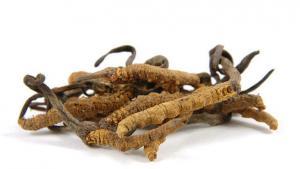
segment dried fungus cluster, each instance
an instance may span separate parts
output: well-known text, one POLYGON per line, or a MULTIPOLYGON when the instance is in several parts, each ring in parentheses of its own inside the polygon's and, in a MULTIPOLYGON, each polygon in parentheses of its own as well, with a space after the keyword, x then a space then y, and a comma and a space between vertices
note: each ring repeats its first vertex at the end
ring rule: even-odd
POLYGON ((144 152, 150 161, 156 159, 159 147, 165 140, 168 135, 185 126, 192 123, 206 123, 210 125, 217 125, 230 122, 233 114, 238 114, 246 118, 250 118, 268 125, 272 130, 276 130, 278 125, 277 120, 266 112, 262 97, 258 95, 249 94, 263 83, 274 70, 269 71, 261 80, 248 89, 241 90, 241 76, 251 61, 259 52, 255 51, 245 56, 239 64, 234 65, 232 56, 224 49, 222 45, 218 45, 209 52, 210 59, 209 63, 210 73, 190 73, 182 71, 168 69, 169 63, 166 57, 160 55, 152 57, 143 64, 133 64, 136 52, 134 47, 126 45, 112 49, 95 63, 96 68, 110 53, 131 52, 125 67, 109 67, 94 73, 90 73, 82 71, 72 73, 68 79, 69 85, 50 89, 44 82, 46 78, 40 73, 36 77, 28 75, 24 76, 24 83, 36 93, 26 101, 21 111, 18 122, 21 127, 26 130, 38 130, 46 127, 55 131, 66 129, 74 131, 83 142, 90 146, 108 146, 123 151, 134 149, 144 148, 144 152), (42 112, 30 118, 24 118, 28 108, 42 112), (143 134, 133 134, 138 129, 144 129, 143 134), (185 90, 184 85, 192 86, 194 90, 185 90), (212 84, 211 79, 215 79, 215 84, 212 84))

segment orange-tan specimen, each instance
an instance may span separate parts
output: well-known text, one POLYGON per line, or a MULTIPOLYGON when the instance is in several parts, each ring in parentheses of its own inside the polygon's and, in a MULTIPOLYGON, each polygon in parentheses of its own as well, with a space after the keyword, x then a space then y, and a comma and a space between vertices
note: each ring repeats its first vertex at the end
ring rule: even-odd
MULTIPOLYGON (((120 107, 129 102, 132 96, 132 92, 128 91, 124 91, 110 95, 104 96, 100 96, 96 95, 88 98, 71 98, 64 103, 65 108, 75 117, 80 120, 86 120, 91 119, 97 116, 106 116, 108 113, 120 108, 120 107)), ((58 114, 55 109, 51 109, 45 114, 41 114, 28 119, 22 118, 19 119, 18 122, 21 127, 26 130, 36 130, 56 124, 62 121, 61 117, 58 114)))
POLYGON ((124 119, 119 123, 116 131, 119 137, 122 137, 130 132, 135 130, 137 128, 143 128, 152 124, 161 124, 165 119, 169 119, 174 118, 184 112, 189 112, 197 110, 209 105, 215 104, 226 100, 237 95, 233 87, 231 82, 226 82, 210 87, 203 87, 196 90, 191 94, 174 100, 157 105, 143 111, 134 114, 124 119))
POLYGON ((122 82, 120 83, 128 82, 141 81, 152 82, 158 85, 164 89, 165 90, 171 92, 175 92, 179 90, 181 86, 186 85, 191 85, 197 88, 200 82, 200 78, 195 74, 185 72, 176 70, 172 70, 145 64, 133 64, 125 67, 118 68, 116 69, 111 77, 112 82, 122 82))
POLYGON ((126 151, 130 149, 137 149, 149 144, 154 141, 165 137, 169 134, 175 131, 179 128, 183 126, 184 126, 185 123, 179 118, 175 118, 161 125, 157 128, 147 131, 144 133, 140 135, 125 136, 121 138, 114 132, 111 131, 106 129, 100 129, 93 131, 90 132, 86 137, 86 142, 88 145, 97 146, 109 146, 113 147, 122 151, 126 151))
POLYGON ((236 112, 242 115, 242 117, 249 118, 251 118, 259 122, 263 122, 267 124, 270 128, 270 129, 275 130, 278 128, 278 122, 273 116, 266 112, 258 109, 252 108, 248 108, 238 112, 236 112))
POLYGON ((163 92, 161 93, 151 93, 147 95, 142 95, 138 96, 135 100, 132 101, 128 104, 115 111, 108 115, 105 119, 105 121, 111 124, 117 125, 119 122, 125 118, 130 115, 144 110, 154 106, 158 104, 176 99, 185 95, 184 94, 179 92, 177 92, 172 94, 167 92, 163 92))

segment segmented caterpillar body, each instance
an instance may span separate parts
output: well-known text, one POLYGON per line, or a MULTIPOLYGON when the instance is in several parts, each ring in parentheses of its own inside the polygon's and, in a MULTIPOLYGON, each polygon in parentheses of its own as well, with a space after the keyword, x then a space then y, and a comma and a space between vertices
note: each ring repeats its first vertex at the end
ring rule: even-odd
POLYGON ((179 128, 185 125, 181 118, 175 118, 163 124, 157 128, 147 131, 144 133, 140 135, 126 136, 121 138, 114 132, 104 129, 100 129, 93 131, 92 131, 86 136, 86 140, 85 140, 88 145, 101 146, 109 146, 113 147, 122 151, 126 151, 130 149, 137 149, 143 146, 148 145, 152 142, 159 139, 166 137, 169 134, 175 131, 179 128))
POLYGON ((151 107, 152 107, 158 104, 176 99, 180 97, 184 96, 184 94, 178 92, 171 94, 167 92, 163 92, 161 93, 151 93, 147 95, 142 95, 138 96, 135 100, 132 101, 128 104, 113 112, 105 118, 105 121, 111 124, 117 125, 119 122, 128 116, 137 112, 139 112, 151 107))
POLYGON ((18 119, 18 123, 23 129, 28 130, 38 130, 45 127, 51 126, 55 124, 60 123, 62 120, 59 114, 58 114, 56 109, 51 109, 45 114, 40 114, 35 116, 31 118, 26 119, 24 118, 20 118, 18 119))
MULTIPOLYGON (((105 116, 109 113, 119 108, 128 102, 133 97, 132 92, 128 91, 123 92, 115 93, 111 95, 104 96, 100 96, 96 95, 88 98, 71 98, 64 103, 65 108, 76 118, 79 120, 88 120, 94 118, 98 116, 105 116)), ((27 119, 23 117, 19 118, 18 122, 21 127, 26 130, 38 130, 42 128, 51 126, 56 124, 62 122, 62 118, 59 115, 55 109, 51 109, 45 114, 41 114, 27 119)))
POLYGON ((221 102, 226 100, 232 97, 237 95, 233 88, 232 83, 226 82, 210 87, 205 87, 198 89, 191 94, 178 99, 160 104, 152 107, 143 111, 131 115, 124 119, 119 123, 116 131, 119 137, 122 137, 130 132, 135 130, 137 128, 143 128, 149 125, 154 124, 160 124, 166 119, 173 118, 181 114, 181 113, 194 111, 202 108, 206 106, 221 102))
POLYGON ((129 65, 125 67, 119 68, 117 68, 111 77, 112 82, 132 82, 140 80, 150 82, 156 83, 156 84, 161 86, 164 90, 171 92, 175 92, 178 91, 181 86, 186 85, 191 85, 197 88, 200 82, 200 80, 196 73, 194 74, 181 71, 166 69, 158 67, 145 64, 132 64, 134 65, 129 65))
POLYGON ((247 108, 241 111, 237 111, 236 113, 243 115, 241 116, 247 118, 251 118, 259 122, 263 122, 268 125, 270 129, 275 130, 278 128, 278 122, 273 116, 268 113, 264 111, 253 108, 247 108))

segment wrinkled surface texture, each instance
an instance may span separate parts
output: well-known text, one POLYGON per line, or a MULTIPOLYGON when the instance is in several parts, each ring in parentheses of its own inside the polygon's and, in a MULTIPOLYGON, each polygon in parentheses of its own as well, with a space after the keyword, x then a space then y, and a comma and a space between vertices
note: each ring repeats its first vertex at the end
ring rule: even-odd
MULTIPOLYGON (((209 51, 209 73, 205 72, 195 73, 169 69, 169 61, 164 55, 157 55, 147 60, 142 64, 133 64, 137 52, 133 46, 125 45, 112 49, 95 62, 95 67, 99 66, 111 53, 128 52, 132 53, 126 60, 125 67, 108 67, 93 73, 77 70, 68 77, 69 84, 52 89, 45 84, 45 76, 39 73, 36 77, 29 75, 24 76, 24 84, 37 93, 27 99, 18 118, 18 124, 25 130, 31 130, 35 131, 43 128, 63 132, 62 128, 66 128, 75 133, 85 145, 96 147, 111 147, 121 151, 143 148, 145 156, 151 161, 157 159, 160 145, 164 143, 168 135, 188 125, 195 123, 205 123, 212 126, 231 122, 231 118, 250 118, 258 122, 264 123, 272 130, 277 130, 278 122, 272 115, 265 111, 266 107, 261 96, 249 93, 256 89, 272 74, 273 70, 269 71, 262 79, 248 89, 244 90, 240 83, 242 79, 241 75, 249 65, 251 61, 259 52, 255 51, 245 56, 240 63, 234 65, 232 56, 225 50, 223 45, 218 45, 209 51), (32 117, 25 117, 28 108, 42 112, 32 117), (184 85, 192 86, 192 90, 185 90, 184 85), (144 130, 136 135, 136 130, 144 130), (61 121, 63 125, 58 125, 61 121), (213 78, 216 82, 212 83, 213 78), (241 116, 232 116, 236 114, 241 116)), ((202 138, 194 138, 195 141, 202 138)))

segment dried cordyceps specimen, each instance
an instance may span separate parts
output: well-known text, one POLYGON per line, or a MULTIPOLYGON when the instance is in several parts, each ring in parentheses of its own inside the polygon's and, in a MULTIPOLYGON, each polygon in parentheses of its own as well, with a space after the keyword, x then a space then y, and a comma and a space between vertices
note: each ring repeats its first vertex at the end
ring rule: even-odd
POLYGON ((139 96, 134 100, 125 106, 113 112, 105 118, 105 121, 111 124, 115 124, 116 125, 122 120, 128 116, 135 113, 139 112, 154 106, 158 104, 176 99, 180 97, 184 96, 184 94, 179 92, 171 94, 167 92, 166 92, 159 93, 151 93, 147 95, 141 95, 139 96))
POLYGON ((144 133, 140 135, 135 135, 126 137, 126 136, 121 138, 114 132, 104 129, 100 129, 93 131, 92 131, 86 135, 86 142, 88 145, 105 146, 109 146, 113 147, 122 151, 126 151, 132 149, 137 149, 146 145, 148 145, 152 142, 156 140, 158 140, 165 137, 169 134, 175 131, 186 124, 179 118, 175 118, 163 124, 157 128, 151 130, 144 133))
MULTIPOLYGON (((106 96, 98 96, 98 95, 87 98, 72 98, 68 100, 64 103, 65 108, 75 117, 80 120, 87 120, 93 118, 97 116, 106 116, 108 113, 118 109, 129 101, 132 97, 132 91, 123 91, 121 92, 106 96)), ((29 130, 37 130, 42 128, 51 126, 61 122, 62 120, 56 111, 52 109, 49 109, 46 114, 40 114, 31 118, 26 119, 24 118, 25 112, 20 117, 18 121, 19 125, 24 129, 29 130)))
POLYGON ((123 151, 134 149, 144 148, 145 155, 151 161, 157 158, 157 153, 160 145, 165 141, 167 136, 188 124, 195 123, 206 123, 210 125, 217 125, 229 122, 233 118, 232 114, 238 114, 246 118, 250 118, 268 125, 272 130, 276 130, 278 126, 277 120, 266 112, 262 97, 258 95, 248 94, 265 82, 272 73, 273 69, 268 72, 262 79, 248 89, 241 91, 241 75, 260 51, 254 51, 243 58, 240 63, 234 66, 233 59, 230 53, 224 49, 223 45, 218 45, 209 51, 210 59, 210 75, 205 72, 197 74, 167 69, 169 65, 168 59, 160 54, 149 59, 143 64, 132 64, 136 55, 135 47, 124 45, 111 50, 96 61, 96 68, 109 55, 113 53, 126 52, 131 53, 126 62, 126 67, 109 67, 94 73, 90 73, 82 71, 74 72, 68 79, 69 85, 51 89, 44 83, 45 79, 44 75, 40 74, 35 77, 28 75, 24 77, 24 83, 37 93, 27 99, 23 107, 18 120, 21 127, 27 130, 37 130, 45 127, 54 130, 67 126, 76 133, 83 142, 90 146, 108 146, 123 151), (26 120, 25 115, 28 108, 44 112, 26 120), (140 134, 132 134, 138 127, 147 130, 140 134), (186 84, 195 88, 191 90, 185 89, 186 84), (56 126, 59 122, 63 122, 63 126, 56 126), (211 78, 215 79, 216 83, 212 84, 211 78), (42 102, 35 100, 43 98, 42 102))
MULTIPOLYGON (((99 78, 103 80, 107 77, 105 76, 112 74, 111 72, 117 68, 111 67, 109 67, 94 73, 90 73, 82 71, 72 73, 69 77, 69 83, 72 84, 77 82, 81 82, 87 80, 95 79, 99 79, 99 78)), ((130 52, 132 53, 128 58, 126 62, 126 66, 130 65, 132 64, 134 60, 136 55, 136 51, 134 47, 128 45, 124 45, 110 50, 110 51, 101 57, 95 62, 94 66, 97 67, 100 65, 109 54, 123 52, 130 52)), ((167 58, 161 55, 158 55, 146 60, 145 64, 156 66, 164 68, 168 68, 169 64, 169 62, 167 58)))
MULTIPOLYGON (((52 109, 51 111, 51 106, 49 102, 45 97, 44 102, 33 102, 33 101, 43 97, 43 95, 39 93, 28 98, 21 110, 18 121, 19 125, 24 129, 29 130, 37 130, 44 127, 47 127, 52 130, 52 129, 56 129, 60 127, 61 126, 55 126, 56 123, 61 121, 59 117, 52 109), (28 108, 30 108, 36 110, 45 112, 49 111, 49 113, 45 114, 38 115, 32 118, 26 119, 24 117, 26 113, 28 108)), ((73 84, 61 87, 52 89, 55 94, 63 100, 67 100, 69 98, 80 95, 83 93, 82 91, 85 86, 81 84, 73 84), (74 91, 69 93, 64 93, 71 90, 72 91, 74 91)))
MULTIPOLYGON (((111 84, 109 78, 108 78, 113 72, 116 68, 112 67, 109 67, 94 73, 90 73, 82 71, 72 73, 69 77, 68 82, 69 80, 69 84, 89 84, 90 87, 88 89, 92 88, 94 92, 98 94, 113 93, 121 91, 123 89, 120 89, 119 85, 115 84, 111 84)), ((99 66, 108 55, 112 53, 125 52, 129 52, 133 53, 129 57, 126 62, 126 66, 131 65, 134 60, 136 53, 136 51, 134 47, 128 45, 124 45, 113 49, 98 59, 95 63, 95 67, 99 66)), ((158 55, 149 59, 144 63, 147 64, 164 68, 168 68, 168 60, 165 56, 158 55)), ((144 83, 142 84, 139 82, 140 83, 130 84, 134 87, 142 94, 147 93, 158 90, 160 89, 150 88, 149 89, 149 85, 154 86, 150 83, 144 83)), ((83 90, 84 94, 89 95, 84 91, 86 90, 83 90)))
POLYGON ((166 136, 171 133, 177 130, 185 125, 192 114, 192 111, 187 113, 182 113, 179 117, 172 119, 167 122, 156 128, 139 135, 121 137, 121 138, 116 135, 116 133, 107 130, 99 129, 95 131, 90 132, 86 137, 86 142, 88 145, 105 146, 111 146, 118 149, 122 151, 126 151, 132 149, 137 149, 144 146, 144 150, 145 154, 148 158, 151 161, 155 159, 157 155, 156 154, 160 144, 164 141, 166 136))
POLYGON ((205 87, 198 89, 191 94, 178 99, 160 104, 152 107, 143 111, 139 112, 127 117, 118 124, 117 133, 119 137, 122 137, 131 131, 137 128, 143 128, 151 124, 161 124, 165 119, 177 117, 179 115, 184 112, 188 112, 197 110, 206 106, 218 103, 226 100, 236 95, 236 86, 229 82, 225 82, 227 83, 222 83, 212 87, 205 87))
POLYGON ((157 84, 165 90, 171 92, 175 92, 179 90, 183 85, 191 85, 197 88, 200 83, 200 78, 195 74, 185 72, 181 71, 166 69, 158 67, 145 64, 134 64, 121 68, 117 68, 111 76, 111 81, 115 83, 118 82, 122 83, 140 81, 145 81, 157 84))
POLYGON ((246 108, 246 109, 236 112, 242 115, 242 117, 249 118, 251 118, 259 122, 263 122, 267 124, 272 130, 276 130, 278 126, 278 123, 276 119, 272 116, 266 112, 258 109, 252 108, 246 108))
POLYGON ((42 128, 52 126, 56 124, 61 122, 62 120, 58 113, 56 109, 51 109, 45 114, 40 114, 35 116, 31 118, 26 119, 24 118, 23 117, 18 119, 18 123, 23 129, 28 130, 38 130, 42 128))

